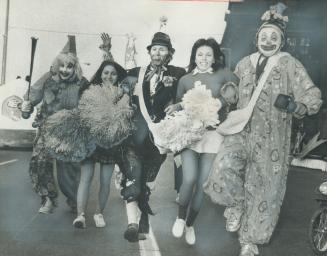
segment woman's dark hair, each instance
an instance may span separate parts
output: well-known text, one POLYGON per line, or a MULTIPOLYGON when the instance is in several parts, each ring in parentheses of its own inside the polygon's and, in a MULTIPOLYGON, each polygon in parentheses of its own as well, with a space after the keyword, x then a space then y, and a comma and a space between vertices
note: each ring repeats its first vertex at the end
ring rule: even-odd
POLYGON ((221 50, 219 45, 217 41, 213 38, 210 38, 206 39, 202 38, 197 40, 194 44, 192 48, 189 65, 188 66, 188 73, 192 71, 196 66, 195 60, 196 54, 197 49, 202 46, 207 46, 212 48, 213 50, 215 62, 212 65, 213 70, 216 71, 221 68, 225 68, 225 57, 221 50))
POLYGON ((125 77, 126 79, 127 74, 126 70, 121 66, 117 63, 113 61, 103 61, 98 69, 92 78, 90 82, 92 84, 102 84, 101 74, 102 74, 104 68, 109 65, 114 67, 116 69, 118 76, 118 77, 117 81, 115 85, 119 84, 125 77))

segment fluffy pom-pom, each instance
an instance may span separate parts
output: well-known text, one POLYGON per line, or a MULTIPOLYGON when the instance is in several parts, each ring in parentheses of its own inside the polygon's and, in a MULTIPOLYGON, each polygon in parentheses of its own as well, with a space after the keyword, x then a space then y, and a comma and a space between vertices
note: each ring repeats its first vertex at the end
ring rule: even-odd
POLYGON ((88 90, 84 92, 80 101, 79 104, 80 113, 82 122, 86 124, 90 129, 90 133, 93 137, 98 145, 104 148, 110 148, 119 144, 129 136, 134 128, 132 117, 133 117, 133 110, 130 106, 129 101, 129 96, 123 93, 123 89, 113 86, 109 87, 91 86, 88 90))
POLYGON ((181 151, 184 148, 200 140, 206 131, 206 126, 214 126, 219 123, 217 111, 221 108, 221 104, 219 100, 213 98, 210 90, 206 89, 204 85, 200 82, 196 82, 195 87, 187 92, 182 99, 183 110, 176 112, 172 115, 167 117, 160 122, 151 124, 150 128, 154 136, 155 143, 162 154, 170 151, 175 152, 181 151))
POLYGON ((199 81, 196 81, 193 89, 188 91, 183 97, 182 101, 183 107, 185 111, 192 119, 197 120, 201 120, 205 126, 214 126, 219 124, 218 114, 218 110, 221 108, 221 104, 219 100, 212 97, 211 90, 205 88, 207 87, 199 81))
POLYGON ((154 123, 151 128, 154 138, 155 143, 159 148, 162 153, 170 152, 178 152, 189 145, 201 139, 205 131, 205 127, 202 122, 198 120, 194 120, 183 110, 176 112, 171 116, 167 116, 165 119, 158 123, 154 123))
POLYGON ((79 162, 87 157, 94 151, 96 146, 89 134, 88 127, 87 127, 81 123, 78 109, 72 110, 62 110, 52 115, 48 118, 44 124, 43 129, 46 140, 45 141, 45 147, 51 156, 59 160, 71 162, 79 162))

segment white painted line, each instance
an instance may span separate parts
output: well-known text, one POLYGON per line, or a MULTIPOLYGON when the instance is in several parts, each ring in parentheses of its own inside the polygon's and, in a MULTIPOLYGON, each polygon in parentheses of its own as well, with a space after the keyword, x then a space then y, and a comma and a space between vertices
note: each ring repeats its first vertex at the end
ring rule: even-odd
POLYGON ((13 159, 8 161, 2 162, 0 163, 0 167, 1 166, 11 163, 18 161, 18 159, 13 159))
POLYGON ((151 224, 150 226, 149 233, 146 237, 148 238, 145 240, 141 240, 139 241, 140 255, 143 256, 161 256, 160 250, 158 246, 157 242, 152 229, 151 224))
MULTIPOLYGON (((157 243, 156 239, 152 230, 151 224, 150 223, 149 234, 146 235, 146 240, 139 240, 139 246, 140 256, 161 256, 160 250, 157 243)), ((125 202, 126 214, 128 213, 127 211, 126 200, 125 202)))

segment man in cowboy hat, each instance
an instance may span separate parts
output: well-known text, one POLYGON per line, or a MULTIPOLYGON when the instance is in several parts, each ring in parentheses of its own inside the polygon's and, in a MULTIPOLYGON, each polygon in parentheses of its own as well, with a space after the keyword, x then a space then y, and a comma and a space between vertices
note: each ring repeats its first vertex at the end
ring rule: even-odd
POLYGON ((134 201, 127 203, 128 219, 128 227, 124 234, 125 238, 133 243, 139 239, 145 239, 145 234, 149 232, 149 225, 148 214, 153 214, 148 204, 150 191, 145 182, 153 182, 155 179, 162 164, 166 158, 166 154, 160 154, 153 142, 153 138, 148 126, 150 122, 158 122, 164 118, 166 114, 174 111, 169 107, 174 102, 177 89, 178 80, 185 74, 185 69, 167 64, 172 60, 175 50, 172 46, 169 35, 162 32, 156 32, 153 37, 151 44, 147 46, 148 53, 150 57, 150 64, 145 67, 139 67, 129 70, 129 76, 139 83, 134 90, 133 102, 138 106, 136 113, 136 130, 132 137, 133 143, 140 166, 140 170, 134 170, 134 178, 140 179, 141 193, 134 201), (137 205, 141 211, 141 216, 139 224, 137 220, 137 205))

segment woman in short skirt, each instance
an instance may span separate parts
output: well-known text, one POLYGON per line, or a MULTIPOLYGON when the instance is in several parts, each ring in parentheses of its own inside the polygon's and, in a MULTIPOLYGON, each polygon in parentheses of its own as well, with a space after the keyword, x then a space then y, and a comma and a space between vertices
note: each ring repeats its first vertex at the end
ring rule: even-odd
MULTIPOLYGON (((222 135, 218 134, 214 127, 208 127, 201 140, 190 145, 181 152, 183 175, 183 180, 179 196, 179 206, 178 215, 171 231, 175 237, 181 237, 185 231, 185 238, 187 243, 193 245, 196 240, 193 224, 199 212, 204 194, 203 189, 203 185, 209 175, 213 162, 223 140, 222 135)), ((210 90, 213 98, 218 98, 223 106, 219 112, 225 111, 229 103, 235 103, 237 99, 237 94, 234 86, 228 86, 227 90, 224 85, 229 82, 233 82, 237 83, 237 79, 232 72, 224 68, 225 65, 224 56, 220 49, 219 45, 213 38, 207 39, 200 39, 195 42, 192 49, 188 71, 188 73, 180 79, 178 86, 177 97, 177 102, 181 101, 182 97, 187 91, 191 90, 198 84, 203 84, 210 90)), ((220 115, 219 119, 223 118, 220 115)))

